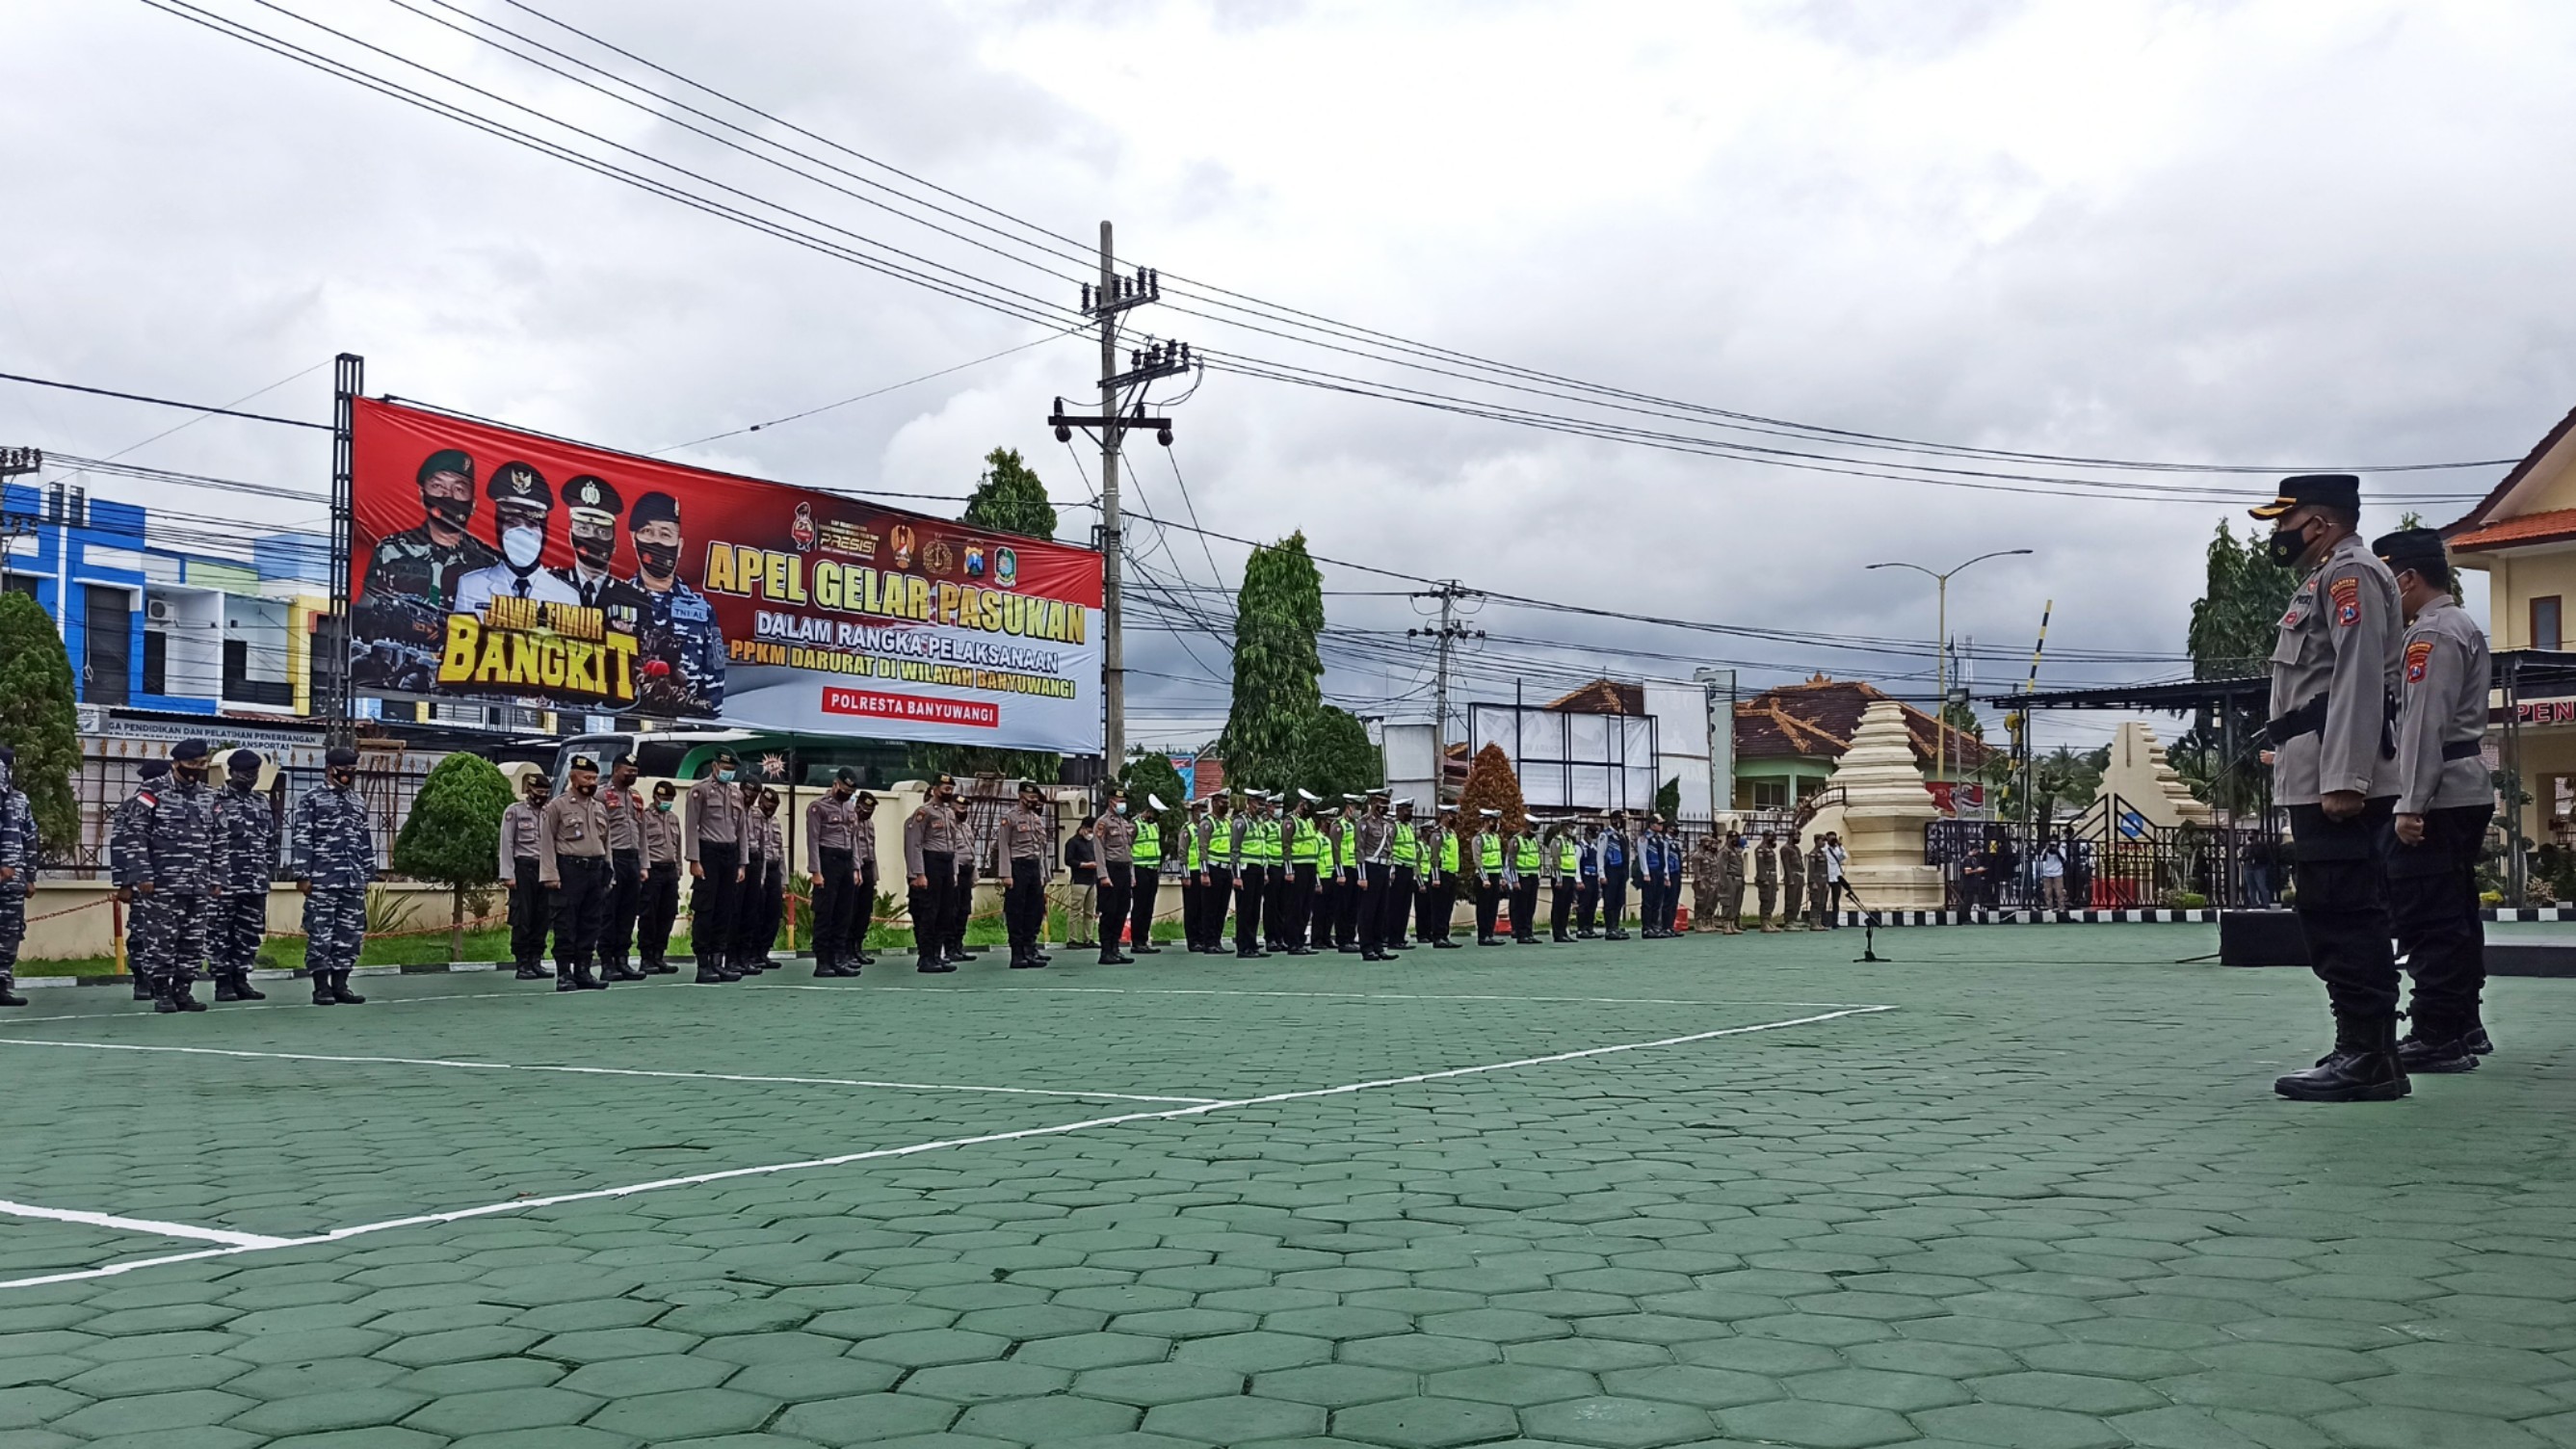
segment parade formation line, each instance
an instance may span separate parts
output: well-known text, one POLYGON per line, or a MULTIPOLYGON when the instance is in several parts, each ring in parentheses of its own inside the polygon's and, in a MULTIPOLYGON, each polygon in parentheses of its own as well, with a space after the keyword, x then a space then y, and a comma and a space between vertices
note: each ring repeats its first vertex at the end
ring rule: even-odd
POLYGON ((223 1246, 1 1281, 0 1291, 113 1277, 153 1267, 287 1248, 317 1246, 398 1229, 436 1225, 745 1178, 810 1171, 947 1150, 1054 1136, 1140 1122, 1198 1117, 1217 1112, 1352 1095, 1363 1092, 1484 1075, 1817 1024, 1896 1010, 1893 1005, 1853 1005, 1794 1018, 1324 1087, 1208 1101, 1158 1110, 1129 1112, 1046 1126, 966 1136, 794 1161, 717 1170, 610 1187, 539 1196, 361 1224, 301 1237, 273 1238, 224 1230, 8 1204, 8 1212, 174 1237, 216 1241, 223 1246))

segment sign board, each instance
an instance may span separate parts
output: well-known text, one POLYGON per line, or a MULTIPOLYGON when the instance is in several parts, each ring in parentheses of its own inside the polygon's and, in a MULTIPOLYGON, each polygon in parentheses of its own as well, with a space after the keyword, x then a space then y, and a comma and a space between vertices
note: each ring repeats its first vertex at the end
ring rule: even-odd
POLYGON ((1654 716, 1561 712, 1534 707, 1479 703, 1468 705, 1470 758, 1489 744, 1499 746, 1514 767, 1526 806, 1540 809, 1651 810, 1658 787, 1657 722, 1654 716))

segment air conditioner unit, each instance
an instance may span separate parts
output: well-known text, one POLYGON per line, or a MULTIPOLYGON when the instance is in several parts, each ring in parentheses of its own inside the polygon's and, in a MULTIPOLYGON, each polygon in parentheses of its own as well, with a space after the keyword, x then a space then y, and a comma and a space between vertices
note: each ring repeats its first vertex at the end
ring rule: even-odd
POLYGON ((167 624, 173 621, 174 612, 170 603, 166 598, 150 597, 146 600, 145 615, 148 623, 157 624, 167 624))

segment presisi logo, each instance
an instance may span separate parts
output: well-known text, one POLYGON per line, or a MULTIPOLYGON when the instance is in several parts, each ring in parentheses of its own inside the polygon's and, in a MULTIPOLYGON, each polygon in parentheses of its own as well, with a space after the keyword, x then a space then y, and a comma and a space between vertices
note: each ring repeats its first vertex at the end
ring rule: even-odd
POLYGON ((796 505, 789 532, 792 540, 799 552, 810 552, 815 544, 818 534, 810 503, 800 502, 796 505))

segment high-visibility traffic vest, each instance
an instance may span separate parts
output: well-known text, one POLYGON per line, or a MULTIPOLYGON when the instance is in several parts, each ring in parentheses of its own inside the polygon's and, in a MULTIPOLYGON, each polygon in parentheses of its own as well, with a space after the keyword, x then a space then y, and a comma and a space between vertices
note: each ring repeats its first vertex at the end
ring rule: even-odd
POLYGON ((1281 824, 1274 818, 1266 818, 1258 823, 1259 862, 1265 865, 1281 864, 1283 857, 1281 824))
POLYGON ((1159 867, 1162 857, 1158 824, 1149 819, 1138 823, 1131 845, 1131 861, 1137 867, 1159 867))
POLYGON ((1518 841, 1515 856, 1515 867, 1520 873, 1535 875, 1540 868, 1542 856, 1538 842, 1533 838, 1525 836, 1518 841))
POLYGON ((1229 816, 1212 817, 1208 851, 1211 863, 1231 867, 1235 857, 1233 838, 1233 817, 1229 816))
POLYGON ((1443 834, 1440 848, 1439 867, 1442 871, 1454 875, 1461 868, 1461 840, 1456 831, 1450 831, 1443 834))
POLYGON ((1318 861, 1321 845, 1321 831, 1310 818, 1298 817, 1290 821, 1292 834, 1288 849, 1292 863, 1313 865, 1318 861))
POLYGON ((1500 834, 1488 830, 1479 836, 1479 859, 1482 872, 1495 875, 1500 872, 1503 860, 1500 834))
POLYGON ((1394 827, 1394 837, 1391 853, 1391 861, 1395 866, 1416 867, 1421 857, 1416 829, 1412 824, 1398 820, 1394 827))
POLYGON ((1338 868, 1346 869, 1355 865, 1357 858, 1356 840, 1357 820, 1345 820, 1335 843, 1335 863, 1338 868))
POLYGON ((1580 848, 1571 840, 1560 841, 1559 862, 1560 874, 1571 876, 1579 874, 1580 868, 1580 848))
POLYGON ((1203 853, 1202 840, 1204 821, 1192 821, 1185 825, 1184 844, 1184 870, 1195 875, 1203 868, 1203 853))

